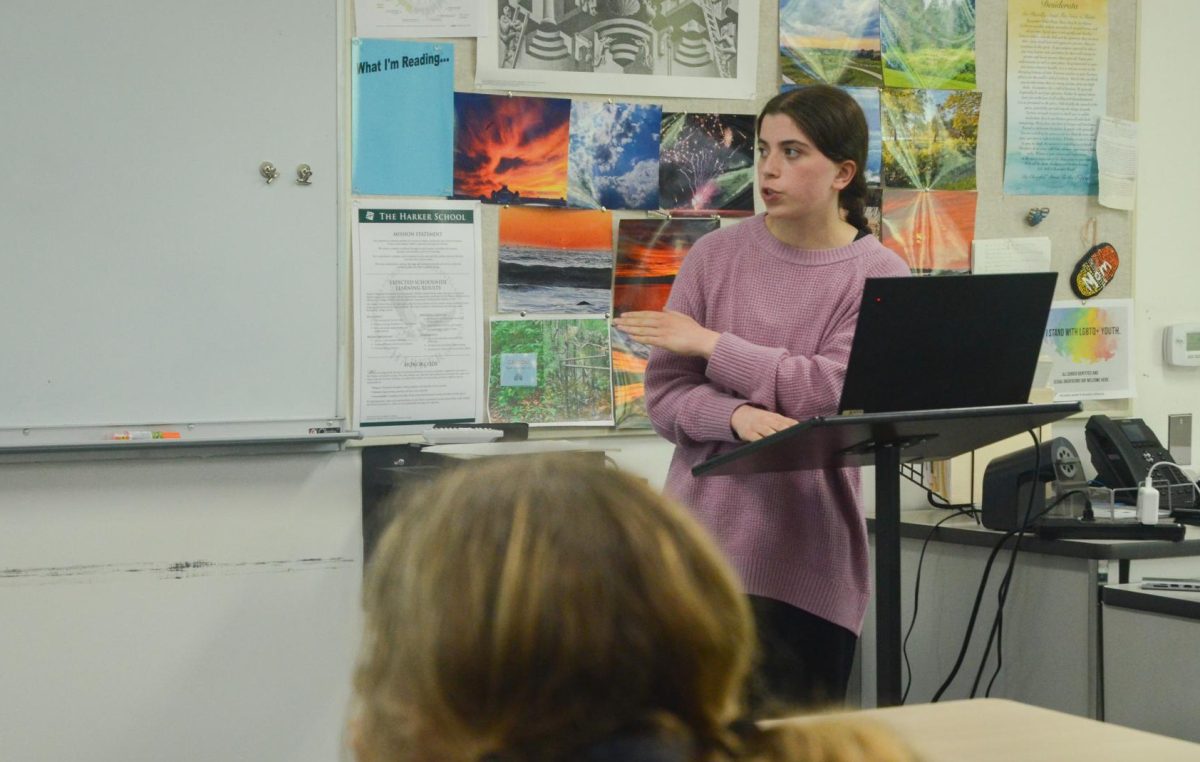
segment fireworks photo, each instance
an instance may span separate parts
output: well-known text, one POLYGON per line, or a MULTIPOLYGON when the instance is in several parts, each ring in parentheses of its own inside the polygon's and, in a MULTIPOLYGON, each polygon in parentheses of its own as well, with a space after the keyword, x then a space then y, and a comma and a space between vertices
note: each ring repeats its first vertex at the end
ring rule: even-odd
POLYGON ((567 99, 509 97, 472 93, 455 93, 454 196, 458 198, 505 204, 537 204, 561 206, 566 204, 570 103, 567 99))
POLYGON ((664 209, 684 213, 705 214, 748 215, 753 212, 753 167, 754 117, 750 115, 703 113, 663 113, 659 183, 660 203, 664 209))

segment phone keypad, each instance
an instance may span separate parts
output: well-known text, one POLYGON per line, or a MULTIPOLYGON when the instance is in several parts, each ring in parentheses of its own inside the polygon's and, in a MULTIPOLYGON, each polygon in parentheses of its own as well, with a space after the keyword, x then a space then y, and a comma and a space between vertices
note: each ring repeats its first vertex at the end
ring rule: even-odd
POLYGON ((1192 510, 1197 507, 1196 492, 1195 487, 1184 473, 1174 465, 1163 465, 1155 470, 1155 486, 1162 494, 1163 498, 1160 504, 1162 508, 1170 510, 1192 510))

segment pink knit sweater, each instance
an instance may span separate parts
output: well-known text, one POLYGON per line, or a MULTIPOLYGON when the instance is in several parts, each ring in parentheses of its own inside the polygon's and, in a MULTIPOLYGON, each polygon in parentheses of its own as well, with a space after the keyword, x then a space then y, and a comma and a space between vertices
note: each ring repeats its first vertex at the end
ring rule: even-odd
POLYGON ((870 593, 870 568, 857 468, 694 478, 691 467, 740 445, 729 423, 733 410, 747 402, 798 420, 836 413, 865 278, 908 275, 907 264, 872 236, 830 250, 802 250, 785 245, 768 232, 762 214, 704 236, 686 256, 666 306, 690 315, 701 324, 722 334, 709 361, 653 349, 645 377, 648 410, 654 429, 676 445, 665 491, 691 508, 724 549, 749 593, 784 601, 859 634, 870 593))

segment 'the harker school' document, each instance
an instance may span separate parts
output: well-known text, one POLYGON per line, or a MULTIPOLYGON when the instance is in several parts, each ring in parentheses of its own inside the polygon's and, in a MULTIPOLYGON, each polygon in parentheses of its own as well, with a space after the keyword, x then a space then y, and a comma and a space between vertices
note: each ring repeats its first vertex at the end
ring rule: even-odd
POLYGON ((480 205, 475 201, 361 200, 355 202, 355 424, 367 435, 415 434, 436 424, 480 421, 483 411, 483 375, 481 369, 483 338, 480 205))

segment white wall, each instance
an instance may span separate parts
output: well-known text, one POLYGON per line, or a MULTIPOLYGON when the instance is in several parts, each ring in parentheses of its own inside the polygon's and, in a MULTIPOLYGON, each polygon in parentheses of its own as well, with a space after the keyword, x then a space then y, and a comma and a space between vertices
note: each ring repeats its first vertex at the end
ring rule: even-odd
POLYGON ((338 758, 359 631, 358 601, 361 577, 360 466, 357 453, 2 465, 0 473, 0 760, 135 760, 278 760, 324 762, 338 758))
POLYGON ((616 466, 642 477, 657 489, 663 488, 673 453, 673 446, 659 436, 639 435, 610 436, 582 440, 582 444, 589 447, 605 449, 609 457, 616 466))
POLYGON ((1168 414, 1191 413, 1194 417, 1192 447, 1194 462, 1200 418, 1200 368, 1167 367, 1162 360, 1162 330, 1174 322, 1200 322, 1200 247, 1194 234, 1200 215, 1200 154, 1195 147, 1195 133, 1200 120, 1200 94, 1194 77, 1184 75, 1184 62, 1194 43, 1194 30, 1200 27, 1200 3, 1195 0, 1144 0, 1141 5, 1138 83, 1139 139, 1140 158, 1135 226, 1136 263, 1134 287, 1136 314, 1137 395, 1133 404, 1134 415, 1143 418, 1166 444, 1168 414))

